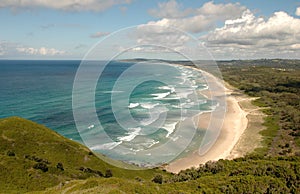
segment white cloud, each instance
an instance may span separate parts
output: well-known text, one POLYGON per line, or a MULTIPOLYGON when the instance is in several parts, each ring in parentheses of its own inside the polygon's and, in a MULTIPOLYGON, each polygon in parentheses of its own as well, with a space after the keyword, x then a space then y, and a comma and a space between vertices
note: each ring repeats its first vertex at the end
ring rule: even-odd
POLYGON ((182 9, 182 5, 178 4, 175 0, 169 0, 171 1, 159 3, 158 5, 158 9, 151 9, 147 12, 151 15, 158 18, 178 18, 186 16, 192 12, 192 9, 188 9, 184 10, 182 9))
POLYGON ((111 33, 108 32, 97 32, 89 36, 92 38, 99 38, 107 35, 111 33))
POLYGON ((49 56, 53 56, 62 55, 66 54, 66 52, 61 50, 58 50, 53 48, 39 47, 41 48, 24 47, 19 47, 15 49, 21 54, 32 55, 49 56))
POLYGON ((295 15, 300 16, 300 8, 299 6, 296 10, 295 15))
MULTIPOLYGON (((201 43, 185 32, 189 32, 195 33, 208 31, 209 29, 213 29, 217 22, 226 20, 227 19, 234 19, 240 17, 240 16, 246 8, 237 3, 233 4, 232 3, 224 4, 215 4, 212 2, 208 2, 197 8, 189 8, 185 9, 174 0, 172 0, 165 3, 160 3, 157 10, 149 10, 149 13, 157 17, 163 17, 157 21, 151 21, 143 25, 139 25, 134 33, 130 33, 130 38, 135 39, 138 46, 131 50, 135 52, 162 53, 194 53, 195 57, 200 56, 199 52, 192 52, 198 48, 195 46, 201 43), (214 12, 210 9, 216 10, 214 12)), ((206 52, 200 47, 197 51, 201 50, 206 58, 206 52)))
POLYGON ((286 13, 284 12, 275 12, 270 18, 266 19, 259 17, 255 17, 251 11, 246 10, 240 18, 232 20, 226 20, 224 26, 216 29, 205 36, 201 37, 202 40, 206 41, 208 46, 214 51, 226 53, 240 53, 244 52, 244 54, 249 56, 252 54, 256 56, 263 54, 274 57, 281 55, 282 53, 286 53, 290 56, 299 56, 300 46, 299 48, 300 36, 300 19, 294 18, 286 13))
POLYGON ((211 1, 204 4, 204 5, 196 10, 197 14, 203 15, 207 17, 211 17, 216 20, 221 20, 223 21, 227 19, 237 18, 239 16, 246 10, 246 7, 242 6, 238 3, 216 4, 215 5, 213 1, 211 1))
POLYGON ((214 23, 209 19, 202 15, 199 15, 195 16, 187 18, 175 19, 171 19, 165 18, 161 20, 153 22, 154 21, 152 21, 147 24, 153 25, 157 25, 165 27, 170 27, 177 28, 181 30, 194 33, 201 32, 205 31, 213 27, 214 23))
POLYGON ((1 0, 0 3, 0 8, 7 7, 14 9, 18 9, 23 8, 27 9, 38 8, 36 7, 55 9, 59 10, 74 11, 103 11, 115 5, 122 4, 127 4, 131 3, 131 0, 85 0, 79 1, 81 0, 53 0, 49 1, 41 0, 1 0))
POLYGON ((176 1, 171 1, 164 4, 159 4, 159 9, 155 11, 156 10, 150 10, 150 13, 156 13, 156 17, 157 16, 165 17, 157 21, 152 21, 147 24, 158 25, 168 27, 172 27, 177 28, 184 31, 195 33, 206 31, 214 27, 218 21, 224 21, 228 19, 234 19, 240 16, 246 8, 237 3, 233 4, 232 3, 224 4, 214 4, 213 2, 209 2, 205 3, 202 7, 195 9, 187 9, 181 12, 176 1), (164 13, 163 7, 167 7, 167 11, 164 13))
POLYGON ((6 53, 4 53, 4 48, 2 48, 1 44, 0 46, 0 56, 2 56, 6 53))
POLYGON ((142 25, 138 26, 136 31, 133 35, 139 45, 163 45, 169 48, 177 50, 185 44, 190 40, 190 37, 182 32, 175 29, 158 25, 144 24, 146 25, 142 25))
POLYGON ((2 41, 4 40, 0 41, 0 56, 3 57, 7 56, 8 55, 12 55, 16 54, 17 50, 16 52, 16 47, 19 46, 15 43, 7 41, 2 41))

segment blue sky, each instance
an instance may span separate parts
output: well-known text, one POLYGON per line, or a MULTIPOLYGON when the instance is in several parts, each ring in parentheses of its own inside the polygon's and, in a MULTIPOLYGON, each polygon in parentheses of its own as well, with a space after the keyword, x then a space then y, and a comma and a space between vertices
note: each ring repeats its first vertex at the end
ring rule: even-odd
MULTIPOLYGON (((300 58, 300 24, 300 3, 294 0, 234 1, 226 0, 204 1, 196 0, 171 1, 121 0, 99 0, 81 1, 80 5, 76 5, 77 0, 54 0, 46 2, 39 0, 1 0, 0 5, 0 21, 1 25, 0 38, 0 59, 81 59, 91 47, 111 33, 126 27, 152 24, 179 29, 195 37, 207 47, 216 59, 272 58, 300 58)), ((180 52, 179 46, 188 44, 183 41, 176 44, 180 52)), ((156 43, 163 39, 157 40, 158 36, 153 36, 152 41, 156 43)), ((147 29, 142 35, 149 38, 148 33, 147 29)), ((167 34, 165 40, 172 40, 167 34)))

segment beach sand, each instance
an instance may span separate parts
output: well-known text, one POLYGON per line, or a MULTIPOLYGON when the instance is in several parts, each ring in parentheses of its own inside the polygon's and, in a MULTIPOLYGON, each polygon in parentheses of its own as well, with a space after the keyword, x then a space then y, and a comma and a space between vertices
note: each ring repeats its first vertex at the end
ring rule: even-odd
MULTIPOLYGON (((240 149, 247 146, 247 137, 243 136, 243 134, 248 124, 248 120, 247 115, 257 109, 257 107, 252 106, 246 110, 242 109, 239 102, 248 102, 250 105, 252 99, 236 91, 232 87, 227 84, 223 84, 223 82, 209 73, 203 72, 202 73, 206 78, 207 84, 216 88, 215 90, 204 90, 200 93, 210 99, 214 98, 217 99, 223 96, 226 102, 226 109, 222 118, 215 117, 213 113, 204 113, 194 118, 198 120, 198 129, 207 129, 211 123, 219 122, 223 122, 221 125, 219 136, 206 153, 200 155, 199 150, 195 150, 194 152, 183 158, 178 159, 165 166, 165 169, 170 172, 177 173, 181 171, 192 167, 196 167, 209 161, 216 161, 220 159, 231 159, 242 156, 246 153, 251 151, 260 145, 256 143, 247 149, 240 149), (241 143, 241 137, 243 137, 243 141, 241 143), (224 90, 220 89, 221 86, 224 90)), ((255 141, 259 140, 260 136, 257 135, 255 141)))

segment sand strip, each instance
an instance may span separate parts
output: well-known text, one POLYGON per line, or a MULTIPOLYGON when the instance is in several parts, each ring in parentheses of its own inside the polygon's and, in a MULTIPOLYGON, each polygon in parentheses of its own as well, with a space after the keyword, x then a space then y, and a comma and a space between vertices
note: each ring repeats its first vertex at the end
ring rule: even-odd
MULTIPOLYGON (((239 104, 239 101, 244 99, 242 97, 236 98, 236 96, 232 94, 233 90, 228 88, 224 88, 222 81, 208 73, 202 71, 202 74, 206 77, 206 81, 215 87, 223 87, 223 91, 221 90, 214 90, 216 91, 206 90, 200 92, 210 99, 214 97, 226 96, 226 111, 223 120, 222 118, 223 125, 221 125, 220 133, 217 139, 209 150, 205 154, 200 156, 198 149, 186 157, 176 160, 165 166, 165 169, 170 172, 177 173, 182 170, 187 169, 193 167, 199 167, 199 164, 203 164, 209 161, 216 161, 222 159, 233 158, 231 153, 244 131, 247 127, 248 121, 247 117, 247 112, 242 109, 239 104)), ((217 119, 221 118, 214 118, 214 114, 210 113, 204 113, 196 117, 198 120, 198 128, 203 129, 207 129, 210 122, 222 122, 217 119)), ((239 157, 239 154, 235 153, 235 157, 239 157)), ((200 70, 195 68, 193 69, 200 70)))

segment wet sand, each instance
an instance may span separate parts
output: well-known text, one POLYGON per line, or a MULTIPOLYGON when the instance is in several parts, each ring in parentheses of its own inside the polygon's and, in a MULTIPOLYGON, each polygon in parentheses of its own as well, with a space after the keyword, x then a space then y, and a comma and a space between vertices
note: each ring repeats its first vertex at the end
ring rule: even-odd
MULTIPOLYGON (((216 161, 220 159, 230 159, 241 156, 244 153, 240 152, 235 152, 233 157, 232 153, 233 149, 236 149, 238 141, 247 127, 248 122, 247 115, 249 113, 242 109, 238 102, 250 99, 245 96, 236 97, 236 95, 233 95, 233 89, 229 88, 228 84, 223 85, 222 81, 208 73, 202 72, 203 76, 205 77, 209 87, 215 89, 205 90, 201 91, 200 93, 210 99, 217 99, 225 101, 224 107, 226 107, 226 111, 223 110, 223 114, 215 114, 214 112, 210 113, 210 112, 201 114, 195 117, 199 129, 205 129, 210 130, 209 127, 212 123, 220 123, 220 130, 217 130, 219 134, 216 141, 210 142, 212 146, 207 146, 210 148, 204 153, 199 153, 198 149, 193 152, 187 156, 174 161, 164 167, 169 172, 177 173, 182 170, 187 169, 192 167, 196 167, 209 161, 216 161), (224 85, 228 85, 225 88, 224 85)), ((215 111, 221 111, 216 109, 215 111)))

